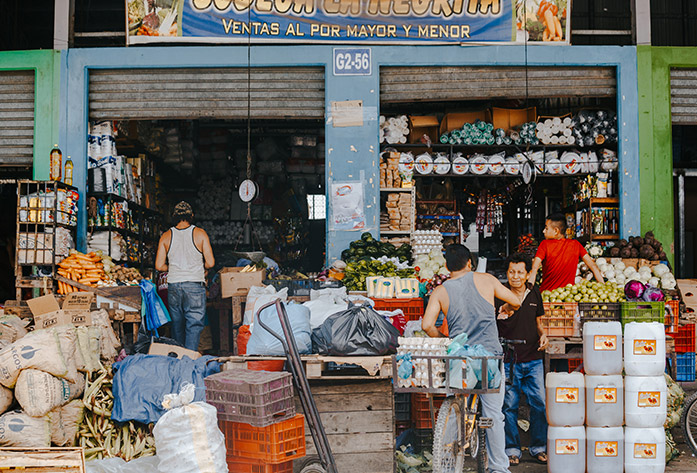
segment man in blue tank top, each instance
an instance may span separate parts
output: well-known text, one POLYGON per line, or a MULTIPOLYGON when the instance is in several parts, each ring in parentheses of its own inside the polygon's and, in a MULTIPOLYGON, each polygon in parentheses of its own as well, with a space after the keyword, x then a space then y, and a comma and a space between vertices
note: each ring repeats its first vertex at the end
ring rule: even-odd
MULTIPOLYGON (((455 337, 462 333, 467 333, 469 345, 479 344, 494 355, 502 355, 502 349, 499 339, 494 304, 495 298, 505 302, 499 312, 511 315, 520 307, 520 302, 513 292, 505 287, 491 274, 473 272, 470 252, 464 245, 454 244, 446 247, 445 253, 446 267, 450 272, 450 279, 434 290, 431 295, 422 322, 422 328, 430 337, 444 337, 436 327, 436 320, 441 312, 446 315, 450 337, 455 337)), ((509 460, 505 452, 504 416, 502 410, 506 383, 502 380, 499 392, 481 395, 482 416, 493 420, 493 426, 487 430, 486 446, 489 459, 488 472, 509 473, 509 460)))
POLYGON ((208 235, 204 230, 193 225, 193 210, 187 202, 182 201, 175 206, 172 216, 174 226, 166 231, 160 239, 156 256, 155 268, 160 272, 168 271, 167 279, 168 287, 168 306, 172 322, 172 337, 188 349, 197 351, 203 326, 206 306, 206 271, 214 266, 215 262, 208 235))

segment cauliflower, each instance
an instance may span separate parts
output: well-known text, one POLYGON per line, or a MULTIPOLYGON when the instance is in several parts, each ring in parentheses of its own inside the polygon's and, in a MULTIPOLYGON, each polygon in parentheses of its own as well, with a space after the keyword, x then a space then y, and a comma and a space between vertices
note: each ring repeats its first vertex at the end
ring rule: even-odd
POLYGON ((664 274, 670 273, 670 270, 666 264, 660 263, 653 267, 653 274, 657 277, 661 278, 664 274))
POLYGON ((434 271, 428 268, 422 268, 419 273, 419 277, 422 279, 429 280, 433 278, 435 276, 434 271))

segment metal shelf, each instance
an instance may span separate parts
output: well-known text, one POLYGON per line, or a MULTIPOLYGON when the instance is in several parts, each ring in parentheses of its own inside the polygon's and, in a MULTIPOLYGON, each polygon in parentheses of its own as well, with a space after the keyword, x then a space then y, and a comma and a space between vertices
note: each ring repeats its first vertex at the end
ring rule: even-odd
POLYGON ((381 188, 380 191, 383 192, 410 192, 415 189, 412 187, 410 188, 381 188))
POLYGON ((454 220, 461 220, 462 218, 461 216, 457 215, 458 216, 446 215, 417 215, 417 218, 422 219, 433 219, 454 220))
POLYGON ((380 231, 380 235, 409 235, 413 232, 409 231, 380 231))

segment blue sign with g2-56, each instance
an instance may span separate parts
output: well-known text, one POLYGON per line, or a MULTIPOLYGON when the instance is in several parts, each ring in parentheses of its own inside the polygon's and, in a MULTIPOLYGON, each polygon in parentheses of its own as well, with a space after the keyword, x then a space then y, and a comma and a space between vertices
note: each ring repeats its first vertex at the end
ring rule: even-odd
POLYGON ((371 48, 334 48, 333 53, 333 73, 335 76, 342 75, 371 75, 372 71, 371 48))

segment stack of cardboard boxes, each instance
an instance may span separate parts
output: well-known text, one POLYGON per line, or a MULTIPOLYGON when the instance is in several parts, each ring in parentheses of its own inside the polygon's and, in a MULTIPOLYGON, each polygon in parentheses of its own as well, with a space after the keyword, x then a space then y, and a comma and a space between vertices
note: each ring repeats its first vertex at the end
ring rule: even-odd
POLYGON ((393 231, 410 232, 412 228, 412 210, 411 193, 404 192, 400 193, 388 193, 386 205, 386 214, 381 215, 381 231, 393 231))
POLYGON ((399 166, 400 152, 387 152, 385 155, 385 159, 381 161, 380 168, 380 188, 398 188, 402 187, 402 180, 399 174, 399 166))

